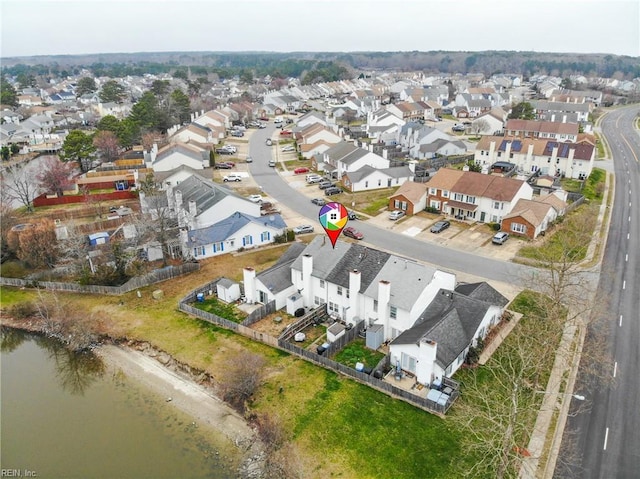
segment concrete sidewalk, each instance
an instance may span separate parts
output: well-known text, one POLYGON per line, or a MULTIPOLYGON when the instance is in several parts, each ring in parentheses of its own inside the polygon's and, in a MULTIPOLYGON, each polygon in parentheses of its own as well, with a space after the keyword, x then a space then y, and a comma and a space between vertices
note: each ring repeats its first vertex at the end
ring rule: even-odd
MULTIPOLYGON (((552 479, 559 453, 578 370, 586 329, 587 322, 576 316, 573 321, 569 321, 565 326, 543 399, 527 449, 531 456, 524 458, 520 474, 520 479, 552 479), (550 429, 556 416, 555 429, 550 429), (567 379, 563 379, 567 371, 569 373, 567 379)), ((609 215, 607 217, 609 193, 613 186, 607 173, 602 203, 599 211, 595 230, 603 234, 594 234, 588 248, 586 259, 580 264, 587 266, 595 263, 600 264, 607 238, 609 215)))

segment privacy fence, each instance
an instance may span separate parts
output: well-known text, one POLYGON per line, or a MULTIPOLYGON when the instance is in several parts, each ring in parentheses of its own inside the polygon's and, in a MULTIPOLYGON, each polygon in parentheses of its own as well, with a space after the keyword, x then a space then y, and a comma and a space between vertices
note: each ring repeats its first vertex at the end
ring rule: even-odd
MULTIPOLYGON (((327 315, 323 305, 311 311, 290 326, 277 338, 250 328, 249 325, 256 321, 255 317, 245 319, 241 324, 226 319, 194 307, 190 303, 195 303, 198 293, 209 294, 215 290, 217 279, 210 283, 192 291, 181 300, 178 306, 181 311, 220 327, 231 330, 249 338, 290 353, 317 365, 334 371, 391 396, 404 401, 431 413, 443 416, 448 410, 458 396, 459 386, 456 382, 447 378, 443 378, 443 384, 450 387, 453 391, 448 402, 442 405, 425 397, 419 396, 383 380, 383 370, 390 368, 388 355, 382 360, 378 364, 371 374, 361 372, 332 360, 327 356, 332 356, 338 352, 357 337, 364 329, 364 321, 360 321, 357 325, 346 331, 344 335, 330 345, 329 349, 321 355, 314 351, 302 348, 291 342, 294 335, 309 326, 325 319, 327 315)), ((275 310, 275 301, 265 305, 264 314, 270 314, 271 309, 275 310)), ((255 311, 263 311, 261 308, 255 311)))
POLYGON ((155 270, 145 275, 133 278, 120 286, 82 285, 75 283, 58 282, 20 279, 0 277, 0 284, 6 286, 12 286, 30 288, 39 288, 56 291, 99 294, 114 295, 121 295, 137 289, 168 280, 200 269, 199 263, 185 263, 177 266, 170 266, 155 270))

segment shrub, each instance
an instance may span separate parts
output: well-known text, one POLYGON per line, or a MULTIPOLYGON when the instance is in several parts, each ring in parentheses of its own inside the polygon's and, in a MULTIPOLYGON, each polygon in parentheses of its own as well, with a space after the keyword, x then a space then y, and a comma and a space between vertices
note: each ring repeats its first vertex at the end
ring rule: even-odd
POLYGON ((440 214, 441 212, 437 208, 429 206, 428 205, 425 209, 426 212, 434 214, 440 214))
POLYGON ((14 318, 18 320, 28 319, 36 315, 38 309, 35 303, 31 301, 24 301, 12 305, 9 309, 9 315, 14 318))

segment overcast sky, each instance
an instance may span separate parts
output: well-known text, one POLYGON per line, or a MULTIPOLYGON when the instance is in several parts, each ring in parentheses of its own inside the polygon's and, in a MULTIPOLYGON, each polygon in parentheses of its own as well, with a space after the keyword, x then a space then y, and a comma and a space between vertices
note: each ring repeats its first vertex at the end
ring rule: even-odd
POLYGON ((530 1, 508 0, 234 0, 183 1, 135 0, 124 2, 100 0, 65 1, 53 0, 0 0, 1 57, 61 54, 170 51, 418 51, 441 50, 464 51, 500 50, 554 52, 605 53, 640 56, 640 2, 636 0, 544 0, 530 1))

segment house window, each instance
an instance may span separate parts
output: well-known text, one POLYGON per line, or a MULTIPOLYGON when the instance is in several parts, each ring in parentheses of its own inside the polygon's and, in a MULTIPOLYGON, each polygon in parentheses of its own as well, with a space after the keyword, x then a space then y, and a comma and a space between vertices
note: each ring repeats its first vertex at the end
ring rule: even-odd
POLYGON ((436 188, 430 188, 429 190, 429 194, 432 195, 436 195, 436 190, 437 192, 436 188))
POLYGON ((513 153, 510 153, 510 157, 511 159, 515 156, 514 155, 513 153))
POLYGON ((475 199, 477 199, 473 196, 466 195, 466 202, 471 204, 475 204, 475 199))
POLYGON ((392 319, 396 319, 397 317, 397 307, 393 306, 390 306, 390 318, 392 319))
POLYGON ((460 193, 454 193, 454 200, 457 201, 463 201, 464 195, 460 193))
POLYGON ((517 233, 525 234, 526 232, 526 225, 521 224, 517 223, 512 223, 511 226, 511 231, 517 233))
POLYGON ((373 302, 373 312, 377 312, 378 310, 378 302, 379 301, 375 300, 373 302))
POLYGON ((399 209, 400 207, 400 202, 401 204, 400 200, 394 200, 394 209, 399 209))
POLYGON ((270 232, 266 231, 262 233, 261 234, 261 240, 262 242, 271 240, 270 239, 270 232))
POLYGON ((343 292, 342 286, 337 286, 337 294, 342 296, 343 292))
POLYGON ((318 296, 314 296, 314 303, 317 307, 318 306, 321 304, 322 304, 322 298, 321 298, 318 296))
POLYGON ((442 196, 445 198, 449 198, 449 191, 447 190, 443 190, 442 192, 442 196))
POLYGON ((325 285, 325 281, 324 280, 320 280, 320 288, 324 289, 325 285))
POLYGON ((365 182, 365 188, 368 188, 368 183, 370 182, 366 181, 365 182))
POLYGON ((235 240, 234 239, 230 239, 228 242, 231 248, 233 248, 235 244, 235 240))
POLYGON ((251 245, 252 243, 252 236, 250 235, 245 235, 242 240, 243 242, 243 246, 251 245))
POLYGON ((328 309, 330 313, 335 313, 337 314, 339 310, 339 308, 337 304, 332 302, 329 302, 328 305, 328 309))
POLYGON ((350 290, 348 289, 346 289, 345 292, 347 298, 350 298, 350 290))
POLYGON ((381 186, 381 179, 378 179, 378 186, 381 186))
POLYGON ((503 210, 503 203, 501 202, 494 202, 494 209, 501 210, 503 210))
POLYGON ((223 242, 218 242, 220 243, 214 243, 213 246, 213 253, 215 253, 219 251, 224 251, 224 246, 223 242))
POLYGON ((405 201, 401 202, 401 209, 404 211, 408 210, 407 209, 407 203, 408 202, 405 201))
POLYGON ((405 353, 401 353, 401 367, 405 370, 414 373, 416 372, 416 358, 413 357, 405 353))

